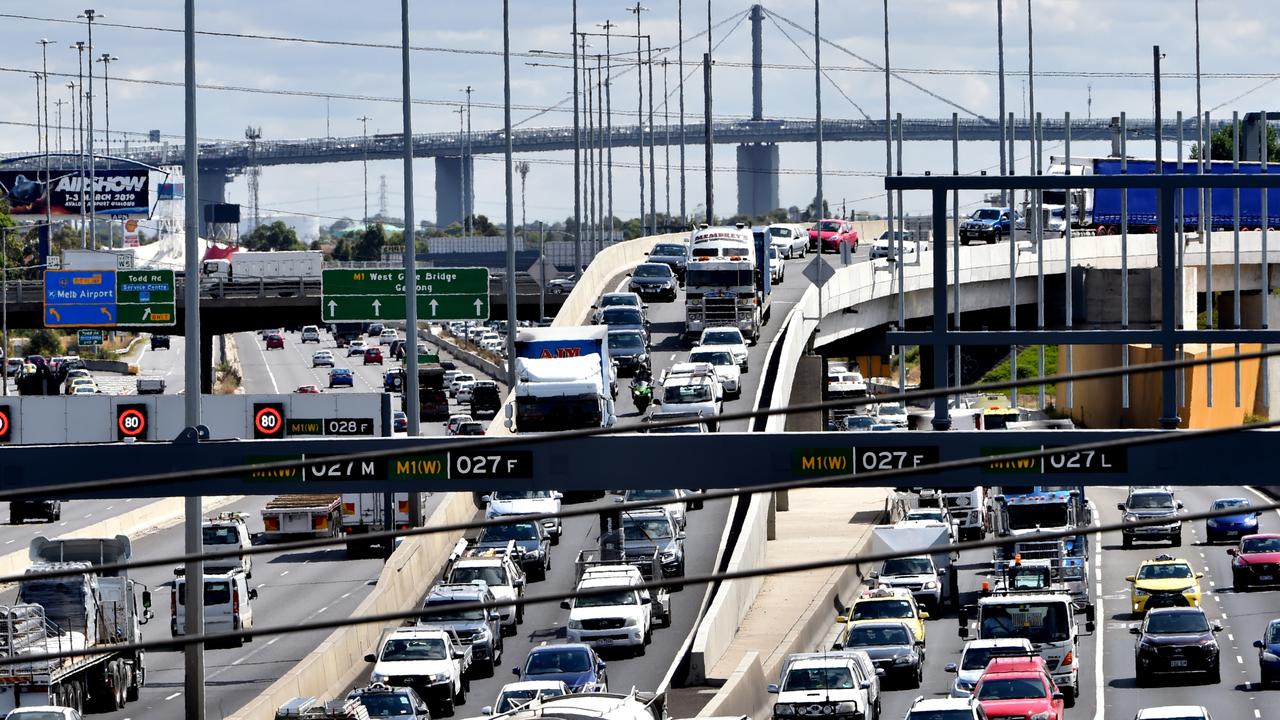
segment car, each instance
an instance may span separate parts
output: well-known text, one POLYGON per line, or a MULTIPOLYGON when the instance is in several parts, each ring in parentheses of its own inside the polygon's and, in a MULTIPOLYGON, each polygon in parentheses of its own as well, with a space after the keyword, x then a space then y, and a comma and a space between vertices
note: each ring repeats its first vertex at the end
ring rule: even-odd
POLYGON ((1030 641, 1024 638, 1002 638, 998 639, 979 639, 967 641, 962 651, 959 663, 947 663, 945 670, 957 675, 950 692, 951 697, 965 698, 970 696, 992 658, 1005 655, 1020 656, 1030 656, 1034 651, 1030 641))
POLYGON ((684 243, 668 242, 659 242, 647 254, 648 262, 668 265, 679 282, 683 284, 687 266, 688 247, 684 243))
POLYGON ((306 325, 301 329, 300 336, 300 343, 304 344, 308 342, 313 342, 319 344, 321 340, 319 328, 315 325, 306 325))
POLYGON ((1129 549, 1134 541, 1169 540, 1174 547, 1181 547, 1181 525, 1177 518, 1178 511, 1182 509, 1183 504, 1176 500, 1172 492, 1161 489, 1136 489, 1128 493, 1125 502, 1117 504, 1117 508, 1123 512, 1123 522, 1130 523, 1140 520, 1162 519, 1168 521, 1160 524, 1135 527, 1126 525, 1122 530, 1122 546, 1129 549))
POLYGON ((335 364, 334 356, 332 352, 328 350, 319 350, 313 353, 312 359, 313 367, 326 366, 332 368, 335 364))
POLYGON ((579 643, 560 643, 556 644, 543 644, 530 650, 523 665, 513 668, 513 674, 524 681, 535 680, 563 681, 571 693, 585 693, 608 692, 607 665, 590 646, 579 643))
POLYGON ((1205 539, 1210 543, 1236 539, 1245 535, 1257 533, 1259 513, 1251 509, 1249 500, 1240 496, 1230 498, 1220 498, 1213 501, 1210 510, 1240 509, 1240 513, 1208 518, 1205 522, 1205 539))
POLYGON ((1149 560, 1141 562, 1135 575, 1127 576, 1126 581, 1132 585, 1130 606, 1133 613, 1140 616, 1150 608, 1200 606, 1201 592, 1200 580, 1204 573, 1195 572, 1187 560, 1174 558, 1166 553, 1149 560))
POLYGON ((386 346, 399 339, 399 336, 396 330, 387 328, 380 332, 378 337, 379 345, 386 346))
POLYGON ((594 311, 592 318, 593 323, 601 324, 601 316, 606 309, 618 306, 627 306, 643 312, 646 306, 640 296, 634 292, 609 292, 601 295, 599 301, 591 307, 594 311))
POLYGON ((69 382, 78 378, 92 378, 92 375, 89 370, 77 368, 69 371, 67 374, 66 381, 69 382))
POLYGON ((152 335, 150 339, 150 349, 154 351, 160 349, 171 349, 171 340, 169 335, 152 335))
POLYGON ((789 223, 777 223, 769 225, 766 229, 770 239, 771 246, 777 248, 785 259, 804 258, 809 246, 808 234, 803 226, 789 223))
MULTIPOLYGON (((647 434, 682 434, 686 433, 699 434, 711 432, 708 422, 691 422, 691 423, 661 427, 641 427, 640 432, 647 434)), ((701 414, 681 411, 665 412, 660 410, 647 415, 642 419, 642 423, 646 423, 687 418, 705 417, 701 414)))
POLYGON ((989 244, 993 244, 1002 236, 1008 236, 1011 231, 1011 221, 1016 222, 1019 217, 1018 213, 1006 207, 984 207, 977 209, 964 221, 960 224, 959 233, 960 240, 962 245, 967 245, 972 241, 984 241, 989 244))
POLYGON ((464 381, 457 384, 457 388, 455 396, 459 404, 468 404, 472 401, 474 386, 480 381, 473 380, 471 381, 464 381))
POLYGON ((407 342, 403 339, 397 338, 390 343, 386 354, 396 360, 403 361, 406 355, 407 342))
POLYGON ((485 417, 492 418, 500 411, 502 404, 502 399, 499 386, 494 380, 477 380, 471 387, 469 400, 472 415, 477 418, 485 417))
POLYGON ((393 411, 392 416, 393 432, 407 432, 409 428, 408 414, 403 411, 393 411))
MULTIPOLYGON (((912 231, 896 231, 892 237, 886 229, 874 242, 869 252, 870 259, 889 259, 895 257, 897 252, 897 237, 901 238, 903 256, 912 255, 916 252, 916 237, 912 231)), ((927 246, 921 248, 927 251, 927 246)))
POLYGON ((979 702, 988 718, 1005 718, 1020 720, 1027 718, 1038 718, 1042 720, 1064 720, 1065 696, 1056 686, 1049 673, 1045 660, 1038 655, 1025 657, 998 657, 991 660, 975 688, 974 696, 979 702))
POLYGON ((720 381, 726 398, 731 399, 740 398, 742 390, 741 375, 742 371, 733 356, 733 346, 704 345, 693 349, 689 356, 689 363, 707 363, 711 365, 720 381))
POLYGON ((876 669, 883 672, 885 681, 897 680, 912 688, 919 687, 922 681, 925 653, 923 644, 915 641, 911 627, 904 622, 895 620, 862 624, 845 633, 842 639, 833 646, 833 650, 857 649, 867 653, 876 669))
POLYGON ((784 260, 777 248, 770 246, 768 250, 768 254, 771 283, 778 286, 784 282, 785 272, 785 267, 784 260))
POLYGON ((96 383, 92 377, 82 377, 71 378, 67 381, 65 395, 72 395, 76 393, 76 388, 84 386, 92 388, 95 392, 98 389, 96 383))
POLYGON ((482 436, 486 434, 484 424, 475 420, 462 423, 455 434, 461 436, 482 436))
POLYGON ((374 364, 383 365, 384 361, 383 355, 381 349, 376 346, 371 346, 365 349, 363 356, 363 365, 374 364))
POLYGON ((330 389, 339 386, 354 387, 354 373, 350 368, 335 367, 330 370, 328 377, 328 385, 330 389))
POLYGON ((941 698, 927 698, 918 695, 914 700, 903 720, 986 720, 986 715, 978 701, 974 697, 957 698, 953 697, 941 698))
POLYGON ((544 698, 557 697, 569 694, 569 687, 561 680, 541 680, 509 683, 503 686, 493 704, 481 708, 481 715, 498 715, 507 713, 536 699, 544 698))
POLYGON ((1246 592, 1256 587, 1280 585, 1280 534, 1253 534, 1240 539, 1238 546, 1228 549, 1228 554, 1232 556, 1232 571, 1233 589, 1237 592, 1246 592))
POLYGON ((718 428, 717 416, 723 412, 723 386, 713 367, 706 363, 677 363, 662 374, 654 390, 652 402, 667 411, 672 410, 694 413, 710 418, 712 431, 718 428))
POLYGON ((351 340, 347 346, 347 357, 362 356, 367 348, 367 343, 363 340, 351 340))
POLYGON ((505 651, 498 612, 481 608, 462 608, 469 604, 496 604, 497 599, 486 583, 437 583, 430 590, 422 605, 422 609, 427 612, 417 619, 416 627, 445 630, 455 635, 461 643, 470 646, 472 654, 471 673, 473 677, 482 678, 492 677, 505 651))
POLYGON ((269 350, 274 349, 283 349, 285 346, 283 335, 274 333, 267 336, 265 340, 265 349, 269 350))
POLYGON ((43 355, 38 354, 27 355, 25 359, 27 363, 35 365, 39 367, 43 367, 48 365, 48 361, 43 355))
POLYGON ((454 414, 449 417, 448 421, 444 423, 447 434, 451 435, 455 434, 462 423, 471 421, 474 419, 468 414, 454 414))
POLYGON ((380 337, 381 333, 384 331, 385 327, 383 323, 373 323, 368 326, 366 333, 367 337, 374 338, 380 337))
POLYGON ((836 623, 845 626, 837 637, 842 646, 846 643, 846 637, 851 630, 861 624, 886 620, 901 620, 910 627, 917 642, 924 643, 926 639, 926 632, 924 623, 929 617, 928 613, 920 609, 910 590, 906 588, 878 588, 864 591, 844 613, 836 618, 836 623))
POLYGON ((546 291, 551 294, 556 295, 561 295, 571 293, 579 279, 575 276, 563 278, 557 278, 549 281, 546 286, 546 291))
POLYGON ((321 391, 317 385, 311 384, 303 385, 296 388, 294 392, 296 394, 319 394, 321 391))
POLYGON ((611 330, 634 330, 642 333, 647 345, 650 340, 650 322, 646 319, 643 309, 631 307, 612 306, 602 309, 599 313, 598 324, 605 325, 611 330))
POLYGON ((874 426, 878 424, 875 418, 865 415, 859 415, 858 414, 845 416, 836 428, 847 431, 870 431, 874 426))
POLYGON ((1262 633, 1262 638, 1254 641, 1252 645, 1259 650, 1260 682, 1264 688, 1280 684, 1280 618, 1270 621, 1262 633))
POLYGON ((637 330, 626 329, 608 331, 608 344, 610 357, 616 362, 619 375, 635 375, 642 372, 652 375, 652 365, 645 333, 637 330))
POLYGON ((365 710, 371 720, 381 720, 385 718, 407 718, 411 720, 427 720, 431 717, 429 707, 411 687, 393 687, 383 683, 373 683, 365 687, 354 689, 346 696, 348 700, 358 700, 365 710))
POLYGON ((685 573, 684 533, 676 530, 669 514, 662 508, 623 510, 622 527, 628 550, 632 549, 636 541, 645 546, 647 554, 651 557, 655 549, 658 553, 663 577, 683 577, 685 573))
POLYGON ((73 389, 71 395, 76 396, 83 396, 99 394, 101 392, 94 383, 76 385, 73 389))
POLYGON ((808 230, 810 251, 819 252, 840 252, 842 246, 849 245, 852 252, 856 252, 859 244, 859 237, 851 222, 839 219, 821 219, 808 230))
POLYGON ((669 302, 675 301, 678 295, 678 279, 669 265, 655 262, 640 263, 632 272, 628 289, 644 298, 649 298, 669 302))
POLYGON ((13 709, 4 716, 6 720, 82 720, 82 715, 76 709, 60 706, 29 706, 13 709))
POLYGON ((501 525, 484 526, 474 545, 480 549, 501 550, 507 548, 510 542, 514 542, 518 554, 521 567, 531 581, 544 581, 551 568, 550 538, 540 522, 514 520, 501 525))
POLYGON ((687 493, 684 489, 632 489, 624 492, 622 496, 617 498, 617 502, 625 503, 660 500, 670 500, 666 504, 653 507, 660 507, 668 512, 677 530, 684 531, 687 526, 686 510, 695 509, 691 507, 686 507, 686 503, 683 499, 687 493))
POLYGON ((1164 706, 1140 709, 1133 720, 1212 720, 1210 713, 1204 706, 1180 705, 1164 706))
POLYGON ((462 384, 475 382, 476 378, 475 375, 468 373, 457 373, 454 377, 449 386, 449 396, 456 397, 459 388, 462 384))
POLYGON ((878 424, 889 424, 897 427, 904 428, 908 426, 908 415, 904 406, 899 403, 881 403, 877 406, 876 419, 878 424))
MULTIPOLYGON (((541 490, 510 490, 508 491, 496 491, 481 497, 481 501, 487 503, 485 513, 486 519, 510 516, 537 514, 559 514, 563 496, 559 491, 541 490)), ((563 527, 559 516, 542 520, 542 525, 551 538, 551 545, 557 545, 563 532, 563 527)))
POLYGON ((739 328, 719 326, 704 329, 700 337, 695 343, 695 347, 710 345, 719 346, 728 346, 735 360, 744 374, 749 372, 749 356, 746 342, 739 328))
POLYGON ((22 358, 8 358, 5 363, 5 373, 10 377, 16 376, 18 374, 22 371, 24 365, 26 364, 22 358))
POLYGON ((1150 685, 1157 675, 1181 675, 1194 673, 1204 675, 1212 685, 1220 682, 1220 650, 1215 634, 1223 630, 1220 624, 1210 623, 1203 609, 1198 607, 1167 607, 1151 609, 1140 624, 1129 629, 1138 638, 1135 644, 1135 671, 1137 686, 1142 687, 1150 685))

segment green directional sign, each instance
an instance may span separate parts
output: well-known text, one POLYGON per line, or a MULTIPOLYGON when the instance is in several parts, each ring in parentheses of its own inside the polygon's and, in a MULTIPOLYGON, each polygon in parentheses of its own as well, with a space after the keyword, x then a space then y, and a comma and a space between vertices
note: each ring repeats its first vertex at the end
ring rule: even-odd
POLYGON ((96 329, 82 329, 78 331, 77 345, 81 347, 100 346, 103 342, 103 331, 96 329))
POLYGON ((116 275, 116 325, 128 325, 172 326, 176 324, 175 285, 173 270, 162 269, 158 270, 117 270, 116 275))
MULTIPOLYGON (((322 277, 322 314, 326 321, 363 321, 405 320, 405 272, 401 269, 385 268, 324 269, 322 277)), ((489 316, 489 280, 487 268, 426 268, 417 270, 416 301, 418 319, 426 321, 457 320, 487 320, 489 316)))

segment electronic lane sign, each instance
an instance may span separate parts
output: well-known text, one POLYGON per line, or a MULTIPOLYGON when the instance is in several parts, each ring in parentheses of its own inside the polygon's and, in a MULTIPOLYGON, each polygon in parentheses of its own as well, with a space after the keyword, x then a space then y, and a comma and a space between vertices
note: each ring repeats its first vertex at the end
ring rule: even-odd
POLYGON ((142 440, 146 438, 148 422, 148 408, 146 404, 121 404, 116 407, 116 420, 117 438, 122 441, 128 439, 142 440))
POLYGON ((45 273, 45 290, 43 319, 45 327, 74 328, 85 327, 148 326, 170 326, 176 323, 175 284, 173 270, 50 270, 45 273))
POLYGON ((275 402, 254 403, 252 419, 253 427, 253 438, 258 439, 273 439, 285 437, 286 422, 283 403, 275 402))
POLYGON ((862 473, 899 470, 936 464, 941 460, 938 446, 860 446, 854 448, 854 465, 856 473, 862 473))
POLYGON ((495 451, 459 452, 449 452, 449 478, 464 478, 485 479, 490 478, 513 479, 528 479, 533 477, 533 455, 531 451, 495 451))
MULTIPOLYGON (((1090 474, 1127 473, 1127 448, 1107 448, 1099 450, 1065 450, 1040 457, 1004 460, 994 459, 983 465, 982 472, 986 474, 1090 474)), ((1053 446, 1020 446, 1016 447, 982 447, 982 456, 988 456, 1054 450, 1053 446)))
MULTIPOLYGON (((355 321, 368 322, 405 319, 405 274, 402 269, 386 268, 343 268, 323 270, 321 306, 324 320, 334 322, 355 321)), ((416 297, 418 319, 424 321, 457 320, 487 320, 489 316, 489 273, 488 268, 426 268, 417 270, 416 297)))
POLYGON ((11 407, 6 404, 0 406, 0 443, 5 443, 9 442, 12 436, 12 420, 11 407))
POLYGON ((374 436, 374 423, 373 418, 289 418, 286 423, 288 436, 374 436))

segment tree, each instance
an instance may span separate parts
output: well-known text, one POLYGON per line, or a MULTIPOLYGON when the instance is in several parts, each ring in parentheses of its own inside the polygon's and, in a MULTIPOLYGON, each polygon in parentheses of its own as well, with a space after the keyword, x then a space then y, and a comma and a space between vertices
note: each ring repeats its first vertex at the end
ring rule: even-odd
POLYGON ((299 250, 304 249, 294 230, 281 221, 276 221, 271 223, 257 226, 251 233, 241 237, 241 245, 250 251, 268 251, 299 250))
POLYGON ((64 352, 59 338, 53 331, 46 329, 40 329, 32 332, 29 338, 24 352, 29 355, 38 354, 48 357, 60 355, 64 352))
POLYGON ((473 229, 478 235, 483 237, 492 236, 497 236, 499 233, 497 227, 484 215, 477 215, 473 217, 471 225, 473 229))
POLYGON ((521 224, 522 232, 527 226, 527 221, 525 211, 525 191, 526 179, 530 169, 530 164, 526 161, 520 161, 515 164, 515 171, 520 175, 521 183, 521 224))
MULTIPOLYGON (((1234 133, 1232 127, 1228 125, 1221 128, 1211 134, 1210 141, 1210 159, 1231 161, 1233 157, 1234 144, 1233 140, 1234 133)), ((1278 140, 1276 128, 1267 124, 1267 154, 1269 162, 1280 162, 1280 140, 1278 140)), ((1191 159, 1201 159, 1201 146, 1197 144, 1192 146, 1190 155, 1191 159)), ((1257 157, 1240 157, 1240 161, 1251 162, 1257 162, 1257 157)))

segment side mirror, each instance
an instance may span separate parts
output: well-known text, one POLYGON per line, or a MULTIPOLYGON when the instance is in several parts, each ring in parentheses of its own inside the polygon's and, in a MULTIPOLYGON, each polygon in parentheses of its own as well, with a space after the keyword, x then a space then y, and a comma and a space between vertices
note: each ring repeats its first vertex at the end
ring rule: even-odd
POLYGON ((652 600, 649 596, 646 595, 641 598, 641 604, 646 605, 651 604, 652 600))
POLYGON ((835 619, 835 624, 847 624, 849 620, 847 616, 843 615, 838 615, 835 619))
POLYGON ((1195 573, 1195 579, 1201 579, 1205 576, 1203 572, 1199 572, 1195 573))
POLYGON ((865 680, 860 683, 860 689, 867 690, 871 688, 871 683, 869 680, 865 680))
POLYGON ((571 608, 571 604, 569 600, 565 599, 560 602, 560 607, 567 610, 571 608))
POLYGON ((1260 649, 1265 647, 1265 644, 1260 640, 1257 640, 1253 641, 1252 646, 1256 648, 1260 648, 1260 649))
POLYGON ((775 683, 770 683, 767 687, 767 692, 770 694, 778 694, 780 691, 779 685, 775 683))
POLYGON ((1123 511, 1126 509, 1125 504, 1122 502, 1116 504, 1117 509, 1123 511))
POLYGON ((1129 633, 1135 635, 1139 635, 1141 631, 1139 627, 1135 625, 1128 629, 1129 633))
POLYGON ((929 619, 930 617, 929 613, 925 611, 920 611, 919 613, 920 619, 925 620, 929 619))
POLYGON ((1177 509, 1183 509, 1184 505, 1182 501, 1177 501, 1176 504, 1177 509))
POLYGON ((493 714, 493 710, 492 706, 483 706, 481 709, 481 714, 488 716, 493 714))
MULTIPOLYGON (((482 495, 480 499, 481 501, 482 502, 487 503, 491 502, 491 495, 485 494, 487 495, 482 495)), ((447 428, 447 422, 445 425, 446 425, 447 428)))
POLYGON ((551 498, 559 500, 564 498, 563 493, 556 491, 551 491, 551 498))
POLYGON ((363 656, 364 661, 368 663, 373 663, 377 661, 377 656, 373 653, 368 653, 363 656))
POLYGON ((1237 556, 1238 554, 1238 549, 1233 547, 1232 548, 1228 548, 1226 552, 1230 556, 1237 556))
POLYGON ((1136 582, 1136 577, 1133 575, 1128 575, 1130 576, 1126 576, 1126 581, 1130 583, 1132 583, 1136 582))
POLYGON ((521 671, 519 667, 513 667, 512 670, 512 674, 518 677, 521 675, 521 671))
POLYGON ((254 600, 258 598, 259 594, 257 588, 249 588, 248 593, 248 597, 250 600, 254 600))
POLYGON ((878 571, 874 571, 868 574, 869 579, 877 579, 880 577, 880 573, 878 571))
POLYGON ((1211 627, 1212 631, 1216 633, 1218 632, 1222 632, 1224 628, 1220 623, 1213 623, 1211 627))
POLYGON ((882 678, 886 677, 886 670, 883 668, 876 668, 875 673, 878 678, 882 678))
POLYGON ((597 669, 600 670, 604 670, 607 666, 606 662, 602 660, 598 660, 597 669))
POLYGON ((967 624, 963 624, 958 627, 958 636, 963 639, 968 639, 970 632, 967 624))
POLYGON ((1061 691, 1053 692, 1052 699, 1056 701, 1064 699, 1064 695, 1061 691))
POLYGON ((939 576, 946 575, 948 572, 948 568, 940 568, 936 571, 939 576))
POLYGON ((612 499, 614 503, 623 503, 625 499, 621 496, 616 496, 612 499))
POLYGON ((685 540, 686 538, 686 533, 682 531, 678 533, 677 532, 676 539, 679 540, 685 540))
POLYGON ((1091 633, 1094 632, 1096 626, 1094 620, 1090 619, 1086 621, 1085 628, 1087 633, 1091 633))
POLYGON ((843 643, 837 640, 837 641, 833 642, 832 647, 832 651, 839 651, 843 650, 843 643))
POLYGON ((945 672, 953 673, 958 672, 958 667, 956 663, 947 663, 944 667, 945 672))

